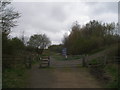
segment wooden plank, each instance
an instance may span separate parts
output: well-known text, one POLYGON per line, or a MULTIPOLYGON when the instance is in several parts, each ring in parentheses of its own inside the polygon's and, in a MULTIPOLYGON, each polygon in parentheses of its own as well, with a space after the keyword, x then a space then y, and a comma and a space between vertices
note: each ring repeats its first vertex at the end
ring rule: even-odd
POLYGON ((50 62, 41 62, 41 64, 48 64, 50 62))
POLYGON ((40 67, 49 67, 50 61, 49 57, 43 57, 45 58, 41 58, 41 59, 40 62, 41 60, 40 67))
POLYGON ((42 59, 42 61, 49 61, 49 59, 42 59))

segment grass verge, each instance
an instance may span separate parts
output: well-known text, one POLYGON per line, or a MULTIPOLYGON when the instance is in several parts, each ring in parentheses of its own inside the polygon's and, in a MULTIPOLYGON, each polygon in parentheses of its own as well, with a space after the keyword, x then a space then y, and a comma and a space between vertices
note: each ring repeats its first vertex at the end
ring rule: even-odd
POLYGON ((120 77, 118 75, 118 68, 117 64, 111 64, 107 65, 104 69, 106 73, 110 76, 111 76, 111 80, 107 83, 106 87, 109 88, 116 88, 120 87, 120 83, 118 81, 120 77))
POLYGON ((28 70, 24 67, 20 65, 19 65, 15 68, 7 69, 3 72, 2 77, 2 88, 25 88, 26 86, 26 81, 25 81, 27 77, 27 75, 26 70, 28 70))

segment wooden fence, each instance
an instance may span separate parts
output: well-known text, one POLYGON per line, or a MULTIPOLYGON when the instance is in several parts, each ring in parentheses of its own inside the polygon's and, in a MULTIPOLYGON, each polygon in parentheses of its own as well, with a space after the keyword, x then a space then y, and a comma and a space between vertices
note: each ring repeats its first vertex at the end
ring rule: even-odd
POLYGON ((94 64, 95 66, 95 64, 98 65, 105 65, 109 63, 111 63, 120 64, 120 57, 116 56, 108 56, 110 57, 106 56, 102 56, 94 58, 92 58, 88 56, 83 56, 82 61, 82 66, 85 67, 89 67, 94 64))

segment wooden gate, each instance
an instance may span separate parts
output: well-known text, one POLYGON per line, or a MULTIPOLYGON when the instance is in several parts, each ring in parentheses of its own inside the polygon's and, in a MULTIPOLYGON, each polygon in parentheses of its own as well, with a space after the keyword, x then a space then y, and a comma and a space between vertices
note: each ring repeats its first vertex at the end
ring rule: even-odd
POLYGON ((49 56, 45 57, 39 58, 40 64, 40 68, 45 67, 49 67, 50 65, 50 57, 49 56))

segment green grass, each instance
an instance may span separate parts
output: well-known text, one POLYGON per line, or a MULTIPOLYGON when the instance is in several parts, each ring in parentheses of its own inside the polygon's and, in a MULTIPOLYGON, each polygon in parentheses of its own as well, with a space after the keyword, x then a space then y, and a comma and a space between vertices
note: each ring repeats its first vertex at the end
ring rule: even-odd
POLYGON ((103 47, 98 49, 92 50, 92 51, 87 54, 90 55, 97 53, 106 49, 106 47, 103 47))
POLYGON ((26 70, 25 68, 21 66, 20 68, 19 66, 17 67, 13 69, 14 68, 8 69, 7 69, 3 72, 2 79, 3 79, 2 86, 4 88, 22 88, 26 87, 26 81, 25 81, 27 77, 26 70))
MULTIPOLYGON (((117 64, 110 64, 108 65, 104 68, 106 73, 111 76, 111 81, 105 86, 108 88, 117 88, 118 86, 118 77, 120 79, 118 76, 118 69, 117 64)), ((119 86, 120 88, 120 83, 119 86)))
POLYGON ((99 63, 98 59, 93 59, 89 62, 92 64, 99 64, 99 63))
MULTIPOLYGON (((104 87, 107 88, 117 88, 118 86, 118 65, 117 64, 109 63, 108 65, 107 63, 105 67, 99 66, 99 68, 104 69, 102 70, 106 73, 103 73, 103 77, 105 75, 107 75, 107 76, 109 79, 107 83, 104 83, 104 87)), ((96 65, 100 63, 99 61, 100 60, 96 58, 96 59, 91 60, 90 63, 94 65, 96 65)), ((120 83, 119 82, 119 84, 120 84, 120 83)), ((120 88, 120 85, 119 86, 120 88)))
MULTIPOLYGON (((109 82, 109 84, 107 84, 106 88, 117 88, 120 87, 120 86, 119 82, 117 81, 113 81, 109 82), (119 86, 117 85, 119 84, 119 86)), ((119 89, 120 89, 120 88, 119 88, 119 89)))
POLYGON ((118 69, 117 64, 110 64, 105 67, 106 73, 107 71, 110 75, 114 76, 114 79, 118 74, 118 69))
MULTIPOLYGON (((2 71, 0 69, 0 89, 2 89, 2 71)), ((1 67, 0 66, 0 68, 1 68, 1 67)))

